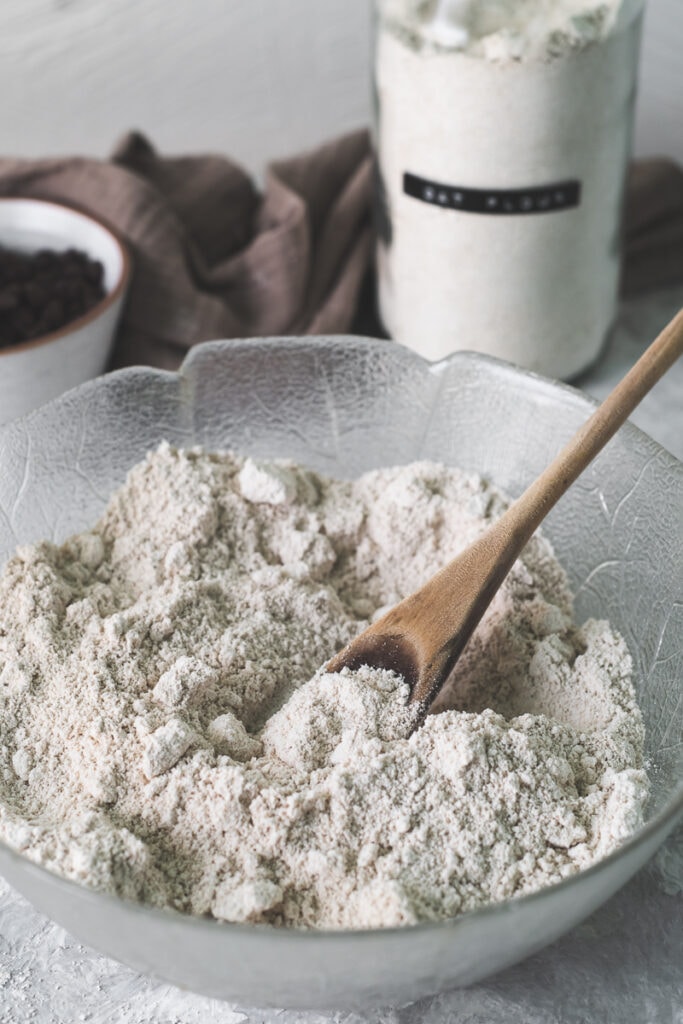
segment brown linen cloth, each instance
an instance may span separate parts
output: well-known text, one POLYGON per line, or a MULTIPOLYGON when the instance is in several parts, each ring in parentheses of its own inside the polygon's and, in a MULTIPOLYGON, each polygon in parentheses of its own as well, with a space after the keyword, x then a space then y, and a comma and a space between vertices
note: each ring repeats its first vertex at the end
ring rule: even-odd
MULTIPOLYGON (((134 257, 134 278, 118 336, 113 365, 148 363, 174 369, 190 346, 207 339, 288 334, 344 333, 356 327, 372 334, 381 331, 374 314, 368 276, 371 260, 371 158, 368 132, 361 130, 330 142, 309 153, 269 165, 262 194, 243 169, 222 155, 161 157, 141 134, 131 133, 121 141, 109 162, 77 157, 36 160, 0 159, 0 194, 59 200, 93 213, 111 224, 127 240, 134 257)), ((623 286, 629 292, 683 279, 683 172, 668 161, 652 161, 633 165, 628 186, 623 286)))
POLYGON ((57 200, 95 214, 115 228, 133 250, 134 278, 118 335, 113 365, 146 363, 173 369, 192 345, 202 340, 266 335, 347 332, 351 326, 371 251, 370 199, 371 193, 371 161, 368 133, 361 130, 331 142, 310 153, 269 165, 262 196, 244 170, 223 156, 160 157, 146 139, 135 132, 123 138, 109 162, 83 158, 34 160, 0 159, 0 194, 57 200))
POLYGON ((683 170, 671 161, 660 159, 634 162, 630 168, 625 216, 625 256, 622 275, 622 293, 628 295, 654 287, 683 282, 683 170))

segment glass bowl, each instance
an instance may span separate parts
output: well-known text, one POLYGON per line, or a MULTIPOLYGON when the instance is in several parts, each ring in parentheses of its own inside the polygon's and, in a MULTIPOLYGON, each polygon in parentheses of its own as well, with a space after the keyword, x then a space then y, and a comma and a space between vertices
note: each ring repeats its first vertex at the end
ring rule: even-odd
MULTIPOLYGON (((0 872, 39 909, 85 943, 139 970, 203 994, 259 1006, 337 1008, 404 1003, 455 985, 470 984, 521 959, 560 936, 611 896, 655 851, 683 814, 683 646, 683 466, 637 428, 627 424, 553 511, 544 528, 571 578, 579 621, 591 616, 607 617, 624 634, 634 658, 636 682, 645 717, 652 795, 644 826, 617 851, 584 872, 534 894, 434 924, 357 932, 305 932, 216 922, 127 902, 64 880, 0 845, 0 872)), ((18 544, 48 537, 58 541, 94 522, 130 467, 163 438, 176 445, 235 449, 258 456, 290 457, 328 474, 351 477, 371 468, 428 458, 480 471, 515 496, 536 476, 594 407, 579 392, 483 356, 460 352, 434 365, 393 343, 341 337, 217 342, 195 347, 178 374, 140 368, 127 369, 85 384, 0 431, 0 565, 18 544)))

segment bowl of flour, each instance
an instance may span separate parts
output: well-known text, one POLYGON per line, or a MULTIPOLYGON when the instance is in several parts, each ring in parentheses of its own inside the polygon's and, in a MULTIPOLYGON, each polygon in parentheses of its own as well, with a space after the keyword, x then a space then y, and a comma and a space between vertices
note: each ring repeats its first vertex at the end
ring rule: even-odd
POLYGON ((681 813, 681 712, 673 696, 683 670, 674 619, 680 603, 682 468, 649 438, 627 426, 572 490, 515 565, 427 722, 413 733, 403 679, 385 671, 324 672, 329 656, 479 534, 543 466, 591 408, 579 394, 484 357, 462 354, 432 365, 404 349, 358 338, 202 344, 176 375, 133 368, 85 385, 2 432, 0 456, 0 869, 11 883, 80 939, 134 967, 203 993, 260 1005, 332 1007, 395 1003, 483 977, 556 938, 607 898, 653 853, 681 813))

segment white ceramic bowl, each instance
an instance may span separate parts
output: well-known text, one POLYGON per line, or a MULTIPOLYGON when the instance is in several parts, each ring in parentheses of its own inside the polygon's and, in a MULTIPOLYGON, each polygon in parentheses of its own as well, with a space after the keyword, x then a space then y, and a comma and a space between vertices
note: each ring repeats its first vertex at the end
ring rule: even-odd
POLYGON ((130 258, 123 244, 105 225, 92 217, 56 203, 36 199, 0 198, 0 246, 28 253, 44 248, 61 251, 71 248, 80 250, 103 264, 105 297, 87 313, 59 330, 27 342, 0 349, 0 424, 19 417, 69 389, 101 374, 106 368, 130 276, 130 258))
MULTIPOLYGON (((578 618, 607 617, 627 639, 634 658, 635 681, 644 714, 652 790, 644 824, 623 846, 590 868, 542 891, 437 923, 369 931, 317 932, 225 923, 136 904, 88 889, 45 870, 0 843, 0 873, 39 908, 79 939, 130 966, 198 992, 255 1006, 365 1008, 371 1005, 398 1005, 455 985, 473 983, 551 943, 602 904, 647 861, 683 814, 683 465, 628 423, 552 511, 543 528, 570 576, 578 618)), ((130 468, 163 439, 177 445, 235 449, 259 457, 290 457, 322 472, 353 478, 368 469, 428 458, 483 472, 514 497, 522 492, 595 407, 576 391, 485 357, 460 352, 434 365, 396 344, 346 337, 216 342, 195 346, 177 374, 137 366, 86 384, 0 432, 0 567, 18 545, 46 537, 59 541, 93 523, 130 468)), ((636 909, 629 926, 640 927, 636 909)))

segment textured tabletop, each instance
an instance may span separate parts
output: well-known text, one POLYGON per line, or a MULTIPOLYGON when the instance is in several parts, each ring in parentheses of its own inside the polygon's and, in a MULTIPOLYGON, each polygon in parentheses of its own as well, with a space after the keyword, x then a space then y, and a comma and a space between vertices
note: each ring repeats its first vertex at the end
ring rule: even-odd
MULTIPOLYGON (((0 1024, 71 1024, 75 1022, 138 1024, 270 1024, 323 1024, 328 1021, 344 1024, 431 1024, 442 1022, 481 1024, 672 1024, 683 1021, 683 829, 678 830, 655 860, 584 924, 534 957, 473 988, 453 991, 402 1009, 373 1011, 365 1015, 340 1013, 332 1015, 286 1011, 256 1011, 195 996, 145 978, 82 946, 32 908, 0 879, 0 1024)), ((600 364, 576 384, 597 398, 603 397, 641 353, 647 343, 683 303, 683 289, 679 288, 631 302, 622 309, 618 328, 600 364)), ((683 460, 683 363, 682 359, 638 409, 633 421, 683 460)))

